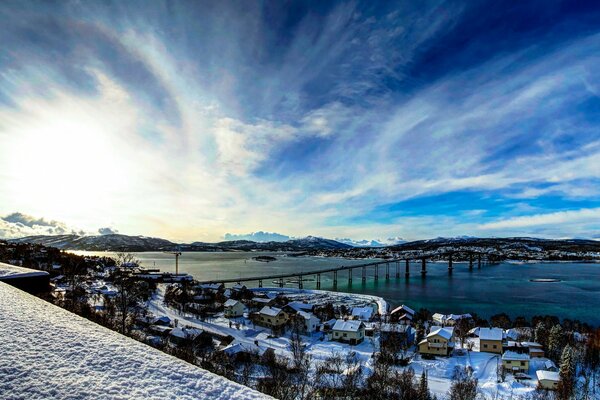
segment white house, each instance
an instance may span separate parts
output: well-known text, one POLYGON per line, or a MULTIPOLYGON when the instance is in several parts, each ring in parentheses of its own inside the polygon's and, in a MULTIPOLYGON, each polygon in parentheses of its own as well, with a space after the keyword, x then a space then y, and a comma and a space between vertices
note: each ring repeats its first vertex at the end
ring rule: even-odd
POLYGON ((309 312, 303 311, 297 311, 296 317, 301 321, 303 325, 302 329, 304 333, 310 334, 318 330, 321 322, 315 315, 309 312))
POLYGON ((331 334, 331 339, 334 340, 347 343, 354 345, 361 343, 364 339, 365 333, 365 325, 362 321, 352 320, 337 320, 332 329, 331 334))
POLYGON ((243 315, 245 309, 243 304, 239 301, 231 299, 228 299, 224 304, 224 316, 227 318, 239 317, 243 315))
POLYGON ((536 373, 539 384, 540 387, 544 389, 555 390, 557 389, 560 380, 560 376, 558 372, 554 371, 538 370, 536 373))

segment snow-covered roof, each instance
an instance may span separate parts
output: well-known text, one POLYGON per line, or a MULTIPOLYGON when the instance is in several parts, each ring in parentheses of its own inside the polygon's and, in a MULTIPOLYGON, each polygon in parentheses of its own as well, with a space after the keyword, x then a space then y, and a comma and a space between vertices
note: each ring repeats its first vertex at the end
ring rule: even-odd
POLYGON ((320 320, 313 314, 309 312, 302 311, 298 311, 297 314, 298 315, 302 317, 306 320, 310 320, 312 318, 316 319, 318 321, 320 320))
POLYGON ((0 282, 0 314, 2 318, 0 325, 0 341, 2 345, 1 365, 10 359, 11 368, 4 368, 0 391, 14 398, 125 398, 163 399, 174 398, 186 400, 199 399, 261 399, 269 397, 171 356, 144 344, 110 330, 6 284, 0 282), (19 334, 15 336, 15 327, 19 328, 19 334))
POLYGON ((523 353, 519 353, 511 351, 506 351, 502 356, 502 360, 511 360, 522 361, 529 360, 530 358, 529 354, 523 353))
POLYGON ((480 328, 479 332, 479 336, 480 340, 501 341, 502 341, 503 337, 503 330, 500 328, 480 328))
POLYGON ((332 329, 334 330, 355 332, 359 330, 362 324, 364 327, 364 325, 361 321, 353 320, 346 320, 348 321, 341 320, 337 320, 332 329))
POLYGON ((306 311, 310 311, 312 310, 314 306, 310 304, 300 302, 294 301, 296 302, 291 302, 286 305, 288 306, 296 311, 300 311, 301 310, 306 311))
POLYGON ((48 272, 36 270, 8 264, 4 263, 0 263, 0 280, 5 280, 37 276, 49 276, 48 272))
POLYGON ((233 307, 239 303, 239 301, 233 299, 229 299, 224 303, 224 307, 233 307))
POLYGON ((273 300, 272 299, 257 297, 255 297, 251 299, 253 302, 262 303, 269 303, 273 300))
POLYGON ((560 380, 560 376, 558 372, 552 371, 541 370, 537 370, 536 373, 538 380, 547 380, 557 382, 560 380))
POLYGON ((362 320, 370 320, 373 314, 373 308, 368 306, 365 307, 354 307, 352 310, 352 316, 357 317, 362 320))
POLYGON ((400 306, 391 311, 391 314, 393 314, 401 312, 407 313, 413 315, 415 314, 415 311, 409 307, 403 304, 403 305, 400 306))
POLYGON ((274 317, 278 315, 282 310, 278 308, 268 306, 264 306, 260 311, 260 314, 264 314, 265 315, 274 317))
POLYGON ((541 348, 543 347, 540 343, 527 341, 523 341, 522 343, 521 341, 521 345, 526 347, 535 348, 541 348))
POLYGON ((445 328, 441 328, 433 329, 427 336, 427 338, 438 335, 448 340, 452 339, 453 333, 453 328, 451 327, 443 327, 445 328))

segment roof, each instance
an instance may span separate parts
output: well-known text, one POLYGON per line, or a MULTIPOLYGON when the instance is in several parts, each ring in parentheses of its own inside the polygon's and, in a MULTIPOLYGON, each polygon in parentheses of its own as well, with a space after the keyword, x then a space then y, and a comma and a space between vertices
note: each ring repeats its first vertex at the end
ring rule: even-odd
POLYGON ((431 331, 427 336, 427 338, 438 335, 448 340, 452 338, 453 333, 453 329, 449 327, 444 327, 446 328, 439 328, 431 331))
POLYGON ((21 278, 39 276, 49 276, 48 272, 36 270, 8 264, 4 263, 0 263, 0 280, 4 281, 5 280, 21 278))
POLYGON ((298 311, 297 314, 298 315, 302 317, 306 320, 310 320, 312 318, 316 319, 318 321, 320 320, 313 314, 309 312, 302 311, 298 311))
POLYGON ((231 299, 229 299, 224 303, 224 307, 232 307, 238 304, 239 302, 239 301, 231 299))
POLYGON ((3 368, 3 377, 0 390, 14 398, 126 398, 163 399, 174 398, 185 400, 201 399, 264 399, 269 397, 251 389, 235 383, 94 323, 6 284, 0 282, 0 314, 2 318, 0 325, 0 341, 2 345, 1 365, 7 365, 4 361, 10 360, 11 368, 3 368), (14 326, 19 327, 19 335, 14 334, 14 326))
POLYGON ((346 320, 348 321, 341 320, 337 320, 332 329, 334 330, 345 331, 355 332, 359 330, 362 325, 364 328, 364 323, 363 325, 362 321, 352 320, 346 320))
POLYGON ((364 320, 370 320, 373 314, 373 308, 371 307, 365 306, 367 307, 354 307, 352 310, 352 316, 358 317, 359 319, 364 320))
POLYGON ((480 328, 479 332, 479 336, 480 340, 501 341, 502 341, 503 337, 503 330, 500 328, 480 328))
POLYGON ((407 313, 413 315, 415 314, 415 311, 409 307, 403 304, 403 305, 400 306, 391 311, 391 314, 402 312, 407 313))
POLYGON ((506 351, 502 356, 502 360, 514 360, 521 361, 530 360, 530 358, 529 354, 523 353, 519 353, 511 351, 506 351))
POLYGON ((275 316, 279 315, 279 314, 282 310, 278 308, 268 306, 264 306, 260 311, 260 314, 262 314, 275 317, 275 316))
POLYGON ((286 305, 297 311, 301 311, 299 310, 308 311, 312 311, 312 310, 314 307, 315 306, 310 304, 299 302, 291 302, 286 305))
POLYGON ((559 373, 554 371, 538 370, 536 373, 538 380, 547 380, 557 382, 561 379, 559 373))

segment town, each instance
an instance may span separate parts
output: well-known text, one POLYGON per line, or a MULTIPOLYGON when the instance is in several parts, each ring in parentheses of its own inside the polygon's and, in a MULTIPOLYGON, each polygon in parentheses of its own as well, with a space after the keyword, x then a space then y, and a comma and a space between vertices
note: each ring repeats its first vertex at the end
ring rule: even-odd
POLYGON ((324 291, 273 287, 253 288, 240 284, 198 283, 188 274, 165 274, 141 266, 132 254, 120 253, 116 259, 79 256, 40 245, 0 242, 1 270, 12 270, 12 281, 26 289, 32 283, 18 277, 39 276, 28 269, 43 270, 51 290, 37 295, 53 303, 198 366, 278 398, 449 398, 453 399, 546 398, 569 399, 575 392, 587 398, 597 398, 600 346, 600 331, 581 322, 542 316, 529 320, 500 313, 486 321, 475 314, 444 314, 412 309, 409 304, 391 307, 380 297, 324 291))

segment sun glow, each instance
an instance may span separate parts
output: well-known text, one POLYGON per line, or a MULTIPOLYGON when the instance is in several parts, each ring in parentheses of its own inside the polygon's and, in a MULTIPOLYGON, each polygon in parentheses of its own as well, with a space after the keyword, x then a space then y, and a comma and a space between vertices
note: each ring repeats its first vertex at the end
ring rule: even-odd
POLYGON ((124 127, 115 116, 114 111, 97 104, 65 98, 50 102, 46 101, 29 103, 19 117, 19 123, 9 125, 1 134, 7 138, 0 152, 1 156, 0 164, 4 177, 1 184, 3 195, 22 208, 59 218, 87 217, 110 210, 119 194, 124 192, 131 177, 130 162, 124 152, 124 127))

